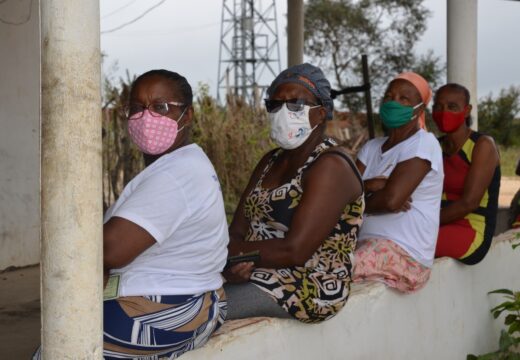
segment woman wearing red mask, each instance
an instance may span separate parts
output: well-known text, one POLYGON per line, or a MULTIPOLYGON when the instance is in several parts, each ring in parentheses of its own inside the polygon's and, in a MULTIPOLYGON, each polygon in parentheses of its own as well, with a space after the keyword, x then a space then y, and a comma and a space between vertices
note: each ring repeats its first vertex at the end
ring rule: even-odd
POLYGON ((471 118, 470 92, 462 85, 451 83, 441 87, 435 94, 433 108, 433 118, 440 131, 447 134, 439 139, 443 150, 444 180, 440 218, 440 226, 436 250, 436 257, 448 256, 456 259, 469 266, 481 261, 489 249, 495 228, 500 180, 500 167, 498 150, 492 137, 470 130, 471 118))

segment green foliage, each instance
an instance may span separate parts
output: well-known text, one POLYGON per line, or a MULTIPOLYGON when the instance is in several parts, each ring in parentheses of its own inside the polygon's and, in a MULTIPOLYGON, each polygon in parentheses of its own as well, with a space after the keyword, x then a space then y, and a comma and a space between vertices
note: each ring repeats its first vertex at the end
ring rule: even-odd
POLYGON ((511 86, 510 88, 501 90, 499 96, 495 99, 491 93, 479 101, 478 112, 479 130, 493 137, 497 143, 506 147, 515 146, 520 146, 520 87, 511 86))
MULTIPOLYGON (((371 80, 374 94, 377 98, 382 92, 383 88, 394 75, 405 70, 415 70, 432 82, 432 87, 437 83, 444 70, 439 58, 434 56, 431 51, 418 59, 414 53, 414 46, 426 29, 426 21, 430 13, 423 5, 423 0, 310 0, 306 3, 305 14, 305 51, 314 61, 327 72, 333 74, 335 85, 340 88, 360 84, 362 80, 361 76, 361 54, 368 54, 371 80)), ((362 107, 362 97, 353 95, 345 99, 345 104, 354 112, 362 107)))
POLYGON ((520 354, 519 350, 520 346, 520 338, 516 338, 511 336, 507 331, 503 330, 502 329, 501 334, 499 341, 499 350, 494 352, 482 355, 477 356, 473 355, 468 355, 466 360, 520 360, 520 354))
MULTIPOLYGON (((505 314, 504 323, 507 330, 502 330, 499 342, 499 350, 494 352, 478 356, 472 355, 467 355, 467 360, 495 360, 499 359, 508 360, 520 360, 520 291, 513 291, 509 289, 496 289, 498 290, 491 291, 487 294, 498 294, 503 295, 504 301, 490 310, 496 320, 501 314, 505 314)), ((520 243, 512 244, 514 250, 520 243)), ((517 233, 517 240, 519 233, 517 233)))
POLYGON ((427 53, 416 58, 415 61, 409 69, 423 76, 428 82, 432 89, 437 89, 441 85, 442 85, 441 81, 443 77, 446 67, 443 65, 441 65, 441 61, 439 57, 434 54, 433 50, 429 50, 427 53))
POLYGON ((501 334, 499 341, 499 350, 494 352, 482 355, 477 356, 473 355, 468 355, 466 360, 520 360, 520 353, 518 350, 520 343, 520 339, 512 337, 507 331, 503 330, 502 329, 501 334))

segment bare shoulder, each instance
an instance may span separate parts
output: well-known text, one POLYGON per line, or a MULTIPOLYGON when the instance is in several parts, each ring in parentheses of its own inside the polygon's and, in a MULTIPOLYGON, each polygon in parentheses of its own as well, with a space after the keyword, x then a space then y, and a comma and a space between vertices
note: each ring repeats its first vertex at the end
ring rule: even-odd
POLYGON ((485 135, 481 135, 476 142, 473 151, 473 158, 479 158, 489 160, 496 159, 497 163, 499 160, 499 154, 497 146, 494 140, 491 136, 485 135))
POLYGON ((355 179, 359 177, 354 161, 349 150, 342 146, 335 146, 327 149, 320 155, 311 169, 312 172, 321 174, 320 176, 325 173, 344 178, 350 178, 355 179))
POLYGON ((321 154, 324 155, 330 153, 339 153, 341 157, 343 155, 351 160, 353 160, 353 152, 345 147, 340 145, 339 145, 328 148, 321 154))
POLYGON ((494 139, 491 136, 487 135, 481 135, 478 139, 475 144, 475 150, 473 151, 477 151, 487 153, 494 153, 498 154, 498 149, 494 139))
POLYGON ((489 147, 495 149, 497 148, 496 145, 494 138, 488 135, 481 135, 478 139, 475 145, 481 147, 479 146, 489 147))

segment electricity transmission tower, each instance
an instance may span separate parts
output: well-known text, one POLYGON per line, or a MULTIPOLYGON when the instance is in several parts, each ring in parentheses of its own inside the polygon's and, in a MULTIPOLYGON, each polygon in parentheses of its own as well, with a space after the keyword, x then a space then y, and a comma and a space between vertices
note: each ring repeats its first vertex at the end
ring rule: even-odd
POLYGON ((270 83, 280 71, 280 55, 278 39, 276 9, 274 0, 223 0, 221 24, 221 33, 219 57, 217 98, 220 101, 225 101, 226 95, 231 94, 241 97, 252 105, 257 105, 262 98, 266 89, 270 83))

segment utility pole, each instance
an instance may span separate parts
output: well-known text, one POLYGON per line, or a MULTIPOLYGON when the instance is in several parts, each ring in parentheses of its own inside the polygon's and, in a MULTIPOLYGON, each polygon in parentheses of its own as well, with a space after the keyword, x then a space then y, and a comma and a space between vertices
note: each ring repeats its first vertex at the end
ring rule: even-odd
POLYGON ((303 63, 304 32, 304 9, 303 0, 287 0, 288 12, 287 18, 288 22, 287 28, 288 36, 288 67, 303 63))

